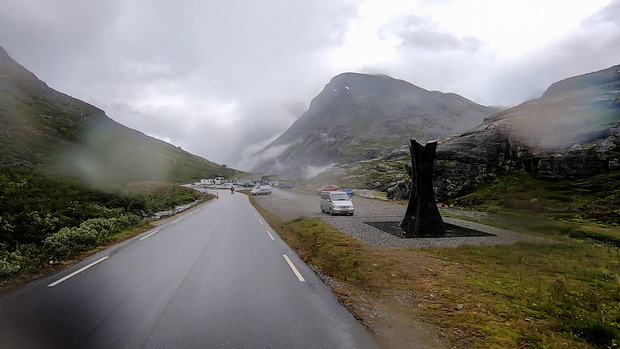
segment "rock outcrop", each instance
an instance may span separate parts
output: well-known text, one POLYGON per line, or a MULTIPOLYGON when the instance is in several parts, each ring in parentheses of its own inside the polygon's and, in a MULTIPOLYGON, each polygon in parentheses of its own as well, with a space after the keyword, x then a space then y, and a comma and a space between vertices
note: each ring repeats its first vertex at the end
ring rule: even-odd
POLYGON ((541 98, 533 100, 494 115, 477 127, 465 133, 442 140, 437 152, 435 174, 435 189, 439 200, 466 194, 482 183, 488 182, 509 171, 525 170, 535 178, 548 180, 584 178, 599 174, 620 170, 620 65, 600 71, 564 80, 552 85, 541 98))

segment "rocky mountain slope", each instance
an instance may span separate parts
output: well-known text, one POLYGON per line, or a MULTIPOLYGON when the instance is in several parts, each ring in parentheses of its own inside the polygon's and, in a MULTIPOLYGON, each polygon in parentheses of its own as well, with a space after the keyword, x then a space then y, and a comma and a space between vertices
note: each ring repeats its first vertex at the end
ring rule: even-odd
POLYGON ((89 104, 54 90, 16 62, 0 46, 0 166, 11 167, 42 168, 78 177, 89 183, 114 183, 138 180, 164 180, 176 182, 189 181, 207 177, 217 172, 227 172, 214 163, 184 151, 176 147, 119 124, 106 116, 105 112, 89 104))
MULTIPOLYGON (((490 182, 499 177, 514 171, 525 171, 535 178, 544 180, 579 179, 620 171, 620 65, 599 71, 566 79, 551 85, 542 97, 495 114, 473 129, 441 139, 437 150, 434 174, 434 186, 439 201, 468 194, 481 184, 490 182)), ((313 179, 317 186, 328 183, 336 183, 340 185, 386 191, 390 198, 407 199, 409 195, 409 176, 405 167, 411 160, 407 145, 385 156, 333 167, 313 179)))
POLYGON ((473 127, 498 110, 476 104, 458 95, 425 90, 409 83, 386 76, 345 73, 333 78, 318 96, 313 99, 307 112, 303 115, 282 135, 256 155, 264 159, 253 171, 265 173, 277 173, 282 176, 295 178, 311 175, 312 169, 327 167, 336 164, 343 164, 384 155, 408 142, 409 137, 424 140, 438 139, 473 127))
POLYGON ((603 70, 563 80, 550 86, 541 98, 535 99, 496 114, 477 127, 460 135, 444 139, 437 150, 436 179, 436 190, 441 197, 453 197, 469 192, 478 185, 510 171, 524 170, 539 179, 577 179, 620 170, 620 64, 603 70))

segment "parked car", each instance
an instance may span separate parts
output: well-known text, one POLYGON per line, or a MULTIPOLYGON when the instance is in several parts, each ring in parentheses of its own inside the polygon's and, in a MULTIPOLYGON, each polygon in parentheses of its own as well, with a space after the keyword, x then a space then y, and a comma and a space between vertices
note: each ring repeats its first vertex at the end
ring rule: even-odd
POLYGON ((322 187, 316 191, 317 195, 319 195, 324 191, 336 191, 341 189, 342 188, 336 185, 327 185, 322 187))
POLYGON ((279 183, 278 188, 286 189, 290 189, 293 188, 293 185, 289 183, 279 183))
POLYGON ((349 188, 343 188, 345 189, 340 189, 345 192, 350 196, 353 196, 355 193, 353 189, 349 188))
POLYGON ((251 189, 251 195, 267 195, 271 194, 271 186, 267 185, 263 185, 261 186, 257 186, 251 189))
POLYGON ((320 200, 320 208, 322 213, 327 212, 331 215, 341 214, 354 215, 354 206, 349 195, 343 191, 325 191, 321 193, 320 200))

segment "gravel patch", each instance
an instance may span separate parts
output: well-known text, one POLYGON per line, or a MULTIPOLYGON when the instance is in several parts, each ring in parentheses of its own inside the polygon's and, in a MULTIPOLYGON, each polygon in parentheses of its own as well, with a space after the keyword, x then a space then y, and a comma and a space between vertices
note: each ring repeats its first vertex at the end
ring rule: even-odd
POLYGON ((447 217, 443 217, 444 222, 471 229, 495 235, 496 236, 464 237, 438 238, 400 238, 364 223, 370 221, 376 222, 383 221, 401 221, 406 211, 406 206, 386 201, 374 200, 357 196, 352 198, 355 208, 355 216, 331 216, 320 212, 319 199, 318 195, 310 195, 288 190, 274 189, 271 195, 257 197, 257 202, 266 209, 286 220, 290 220, 303 216, 320 218, 327 223, 335 227, 342 232, 358 239, 372 246, 378 247, 401 248, 452 247, 463 245, 499 245, 512 244, 520 241, 541 242, 548 241, 542 238, 519 233, 507 230, 447 217))

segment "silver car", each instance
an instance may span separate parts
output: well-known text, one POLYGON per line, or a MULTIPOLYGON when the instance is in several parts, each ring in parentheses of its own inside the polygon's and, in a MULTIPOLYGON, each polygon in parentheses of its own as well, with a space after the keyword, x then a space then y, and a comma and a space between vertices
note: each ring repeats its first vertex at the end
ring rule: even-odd
POLYGON ((320 197, 320 206, 321 212, 327 212, 331 215, 341 214, 352 215, 354 214, 354 206, 352 201, 350 197, 346 192, 342 191, 322 191, 320 197))

